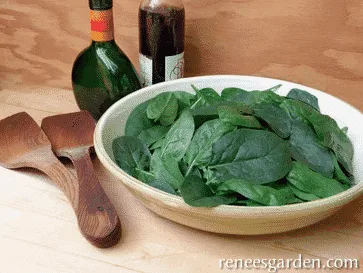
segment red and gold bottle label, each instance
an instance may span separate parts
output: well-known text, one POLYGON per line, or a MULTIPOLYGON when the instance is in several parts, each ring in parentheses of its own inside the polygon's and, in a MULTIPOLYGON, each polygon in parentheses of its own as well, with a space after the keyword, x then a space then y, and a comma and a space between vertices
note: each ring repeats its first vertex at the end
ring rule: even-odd
POLYGON ((114 39, 113 15, 113 10, 111 9, 107 9, 109 10, 96 11, 98 10, 92 10, 90 11, 91 33, 91 39, 94 41, 109 41, 114 39))

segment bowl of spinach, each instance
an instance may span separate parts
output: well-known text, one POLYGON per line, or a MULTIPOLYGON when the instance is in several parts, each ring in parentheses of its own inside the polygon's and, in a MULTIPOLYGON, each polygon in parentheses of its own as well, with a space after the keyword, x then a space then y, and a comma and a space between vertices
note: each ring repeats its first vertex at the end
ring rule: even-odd
POLYGON ((313 224, 333 214, 344 205, 361 195, 363 191, 363 117, 360 111, 340 100, 323 92, 304 86, 280 80, 246 76, 203 76, 167 82, 142 89, 120 100, 109 109, 98 122, 95 134, 95 149, 103 165, 116 177, 147 207, 161 216, 188 226, 212 232, 235 234, 261 234, 282 232, 313 224))

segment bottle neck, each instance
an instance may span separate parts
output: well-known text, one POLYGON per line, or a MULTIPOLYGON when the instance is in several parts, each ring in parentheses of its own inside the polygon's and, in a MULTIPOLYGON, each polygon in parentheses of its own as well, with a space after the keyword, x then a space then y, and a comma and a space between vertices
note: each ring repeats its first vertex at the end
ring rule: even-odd
POLYGON ((114 32, 113 15, 113 11, 111 7, 110 9, 104 10, 90 10, 91 35, 91 38, 93 42, 106 42, 113 41, 114 39, 114 32))

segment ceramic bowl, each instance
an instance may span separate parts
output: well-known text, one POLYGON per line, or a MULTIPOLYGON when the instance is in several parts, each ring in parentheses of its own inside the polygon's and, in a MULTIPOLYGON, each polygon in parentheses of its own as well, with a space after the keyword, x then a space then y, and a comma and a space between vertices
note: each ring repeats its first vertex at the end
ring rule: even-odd
POLYGON ((163 83, 144 88, 125 97, 109 108, 99 121, 95 133, 95 149, 98 156, 105 168, 130 190, 133 195, 152 211, 175 222, 191 227, 211 232, 244 235, 278 233, 296 229, 313 224, 335 213, 343 206, 363 193, 363 116, 361 112, 348 104, 328 94, 308 87, 293 83, 274 79, 246 76, 207 76, 182 79, 163 83), (285 96, 291 88, 303 89, 318 97, 322 114, 328 114, 336 120, 340 127, 349 126, 348 135, 354 146, 355 153, 353 165, 356 185, 346 191, 334 196, 316 201, 277 207, 245 207, 225 205, 213 208, 198 208, 187 205, 182 198, 172 195, 151 187, 132 177, 120 169, 115 162, 112 150, 112 143, 114 139, 124 134, 125 123, 132 110, 139 104, 163 92, 170 91, 183 90, 193 93, 192 84, 200 88, 211 87, 219 92, 225 87, 238 87, 247 90, 263 90, 279 84, 283 84, 278 93, 285 96))

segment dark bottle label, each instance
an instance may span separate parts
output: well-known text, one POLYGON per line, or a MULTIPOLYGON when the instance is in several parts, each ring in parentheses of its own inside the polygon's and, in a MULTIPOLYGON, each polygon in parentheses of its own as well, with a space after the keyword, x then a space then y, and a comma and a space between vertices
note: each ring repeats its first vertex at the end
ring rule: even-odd
POLYGON ((139 14, 140 42, 140 77, 143 86, 148 86, 152 84, 175 79, 182 78, 184 74, 184 35, 185 13, 183 8, 164 6, 159 6, 155 8, 147 7, 140 9, 139 14))
POLYGON ((113 17, 113 13, 112 9, 107 9, 109 10, 91 10, 90 12, 91 34, 91 38, 94 42, 95 41, 101 42, 114 40, 114 34, 113 17))

